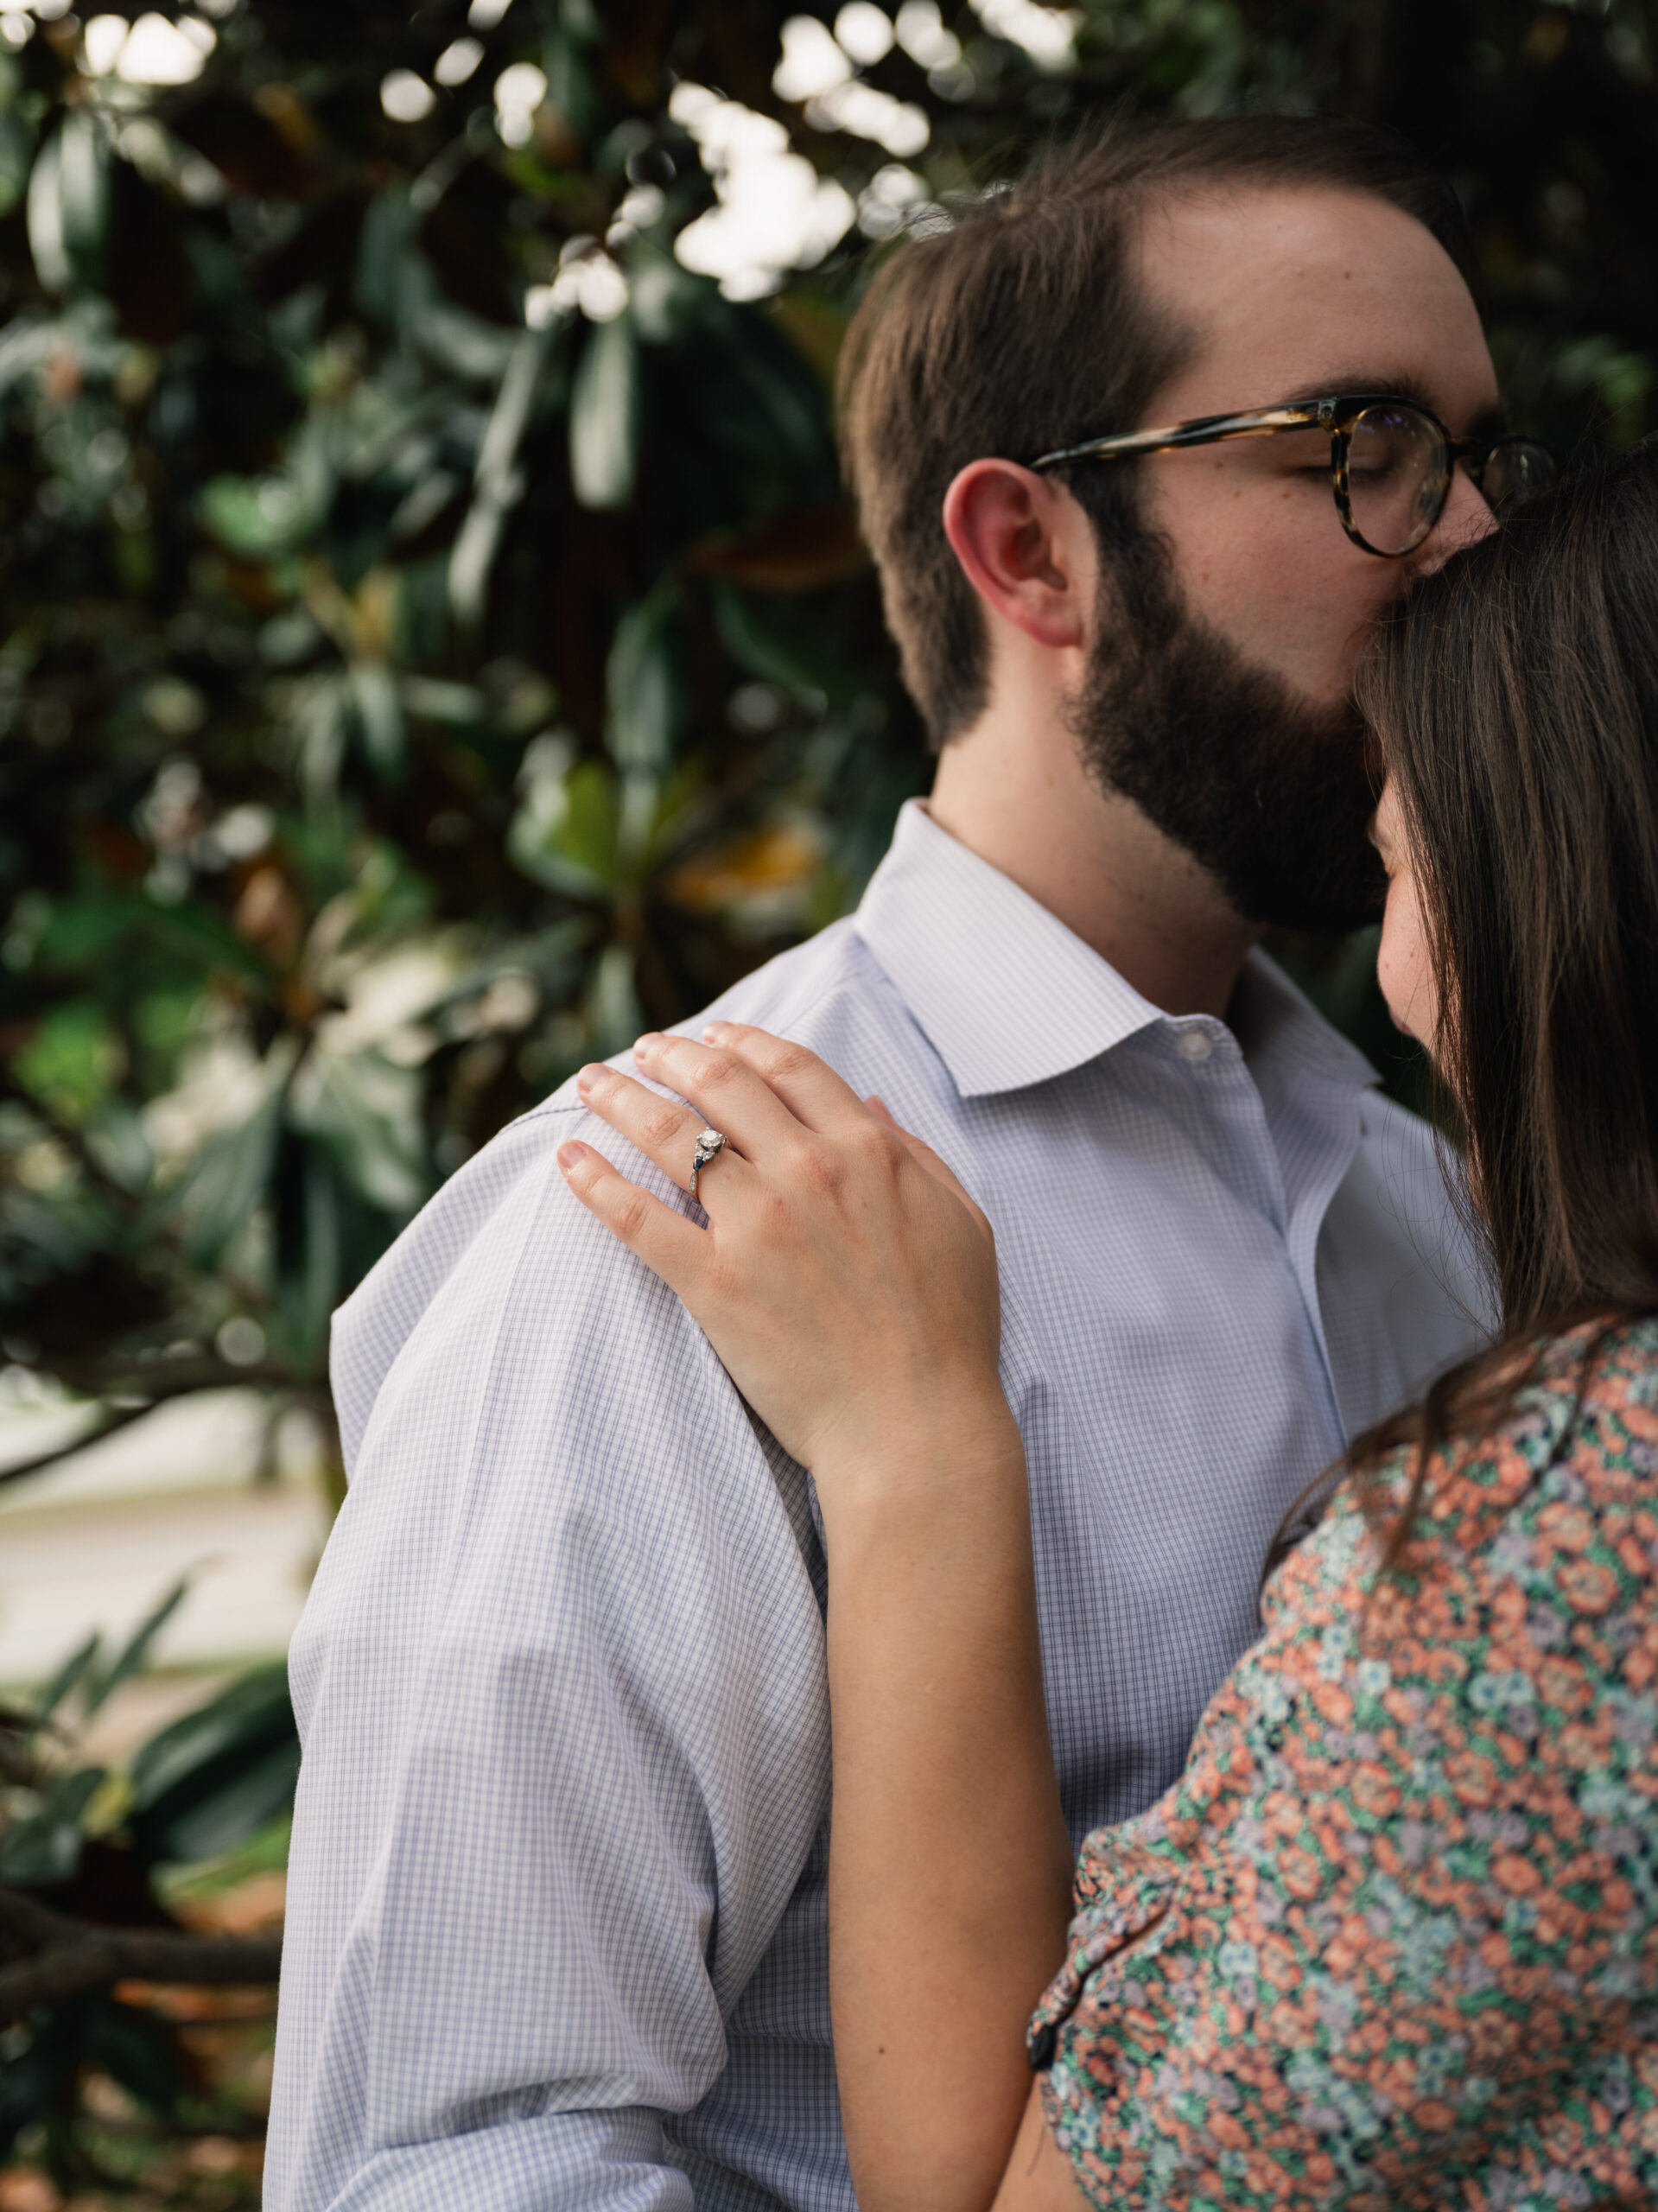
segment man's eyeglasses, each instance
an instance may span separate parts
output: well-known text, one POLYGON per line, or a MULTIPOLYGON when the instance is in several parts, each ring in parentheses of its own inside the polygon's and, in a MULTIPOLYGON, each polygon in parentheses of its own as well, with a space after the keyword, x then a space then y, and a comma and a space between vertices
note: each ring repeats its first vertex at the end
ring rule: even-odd
POLYGON ((1449 498, 1454 467, 1459 460, 1498 518, 1554 482, 1560 467, 1553 452, 1540 442, 1521 436, 1456 438, 1428 409, 1392 395, 1345 395, 1194 419, 1172 426, 1103 437, 1043 455, 1029 465, 1039 472, 1086 461, 1147 454, 1236 439, 1315 429, 1328 433, 1330 474, 1337 511, 1347 536, 1363 550, 1383 557, 1400 558, 1420 546, 1438 524, 1449 498))

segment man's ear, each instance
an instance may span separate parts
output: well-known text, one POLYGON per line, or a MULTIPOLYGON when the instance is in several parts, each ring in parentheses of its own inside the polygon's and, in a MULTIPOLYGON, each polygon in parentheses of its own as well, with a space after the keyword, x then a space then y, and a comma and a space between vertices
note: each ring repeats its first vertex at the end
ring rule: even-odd
POLYGON ((1053 650, 1085 645, 1087 610, 1092 587, 1091 541, 1085 518, 1069 493, 1043 476, 1011 461, 986 457, 971 462, 955 476, 945 496, 942 515, 946 533, 966 577, 989 608, 1038 643, 1053 650))

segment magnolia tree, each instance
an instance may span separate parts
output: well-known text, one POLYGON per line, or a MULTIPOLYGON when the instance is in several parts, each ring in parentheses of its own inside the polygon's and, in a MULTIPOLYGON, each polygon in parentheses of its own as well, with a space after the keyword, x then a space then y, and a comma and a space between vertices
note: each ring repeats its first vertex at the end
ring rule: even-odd
MULTIPOLYGON (((78 1440, 136 1421, 181 1394, 236 1383, 311 1414, 326 1448, 327 1317, 443 1176, 582 1060, 679 1015, 854 898, 926 760, 835 465, 828 394, 842 329, 873 261, 906 229, 947 224, 1037 137, 1129 95, 1152 112, 1326 105, 1402 128, 1454 175, 1484 251, 1494 343, 1518 421, 1569 448, 1644 434, 1658 340, 1658 117, 1644 5, 1530 9, 1496 0, 904 0, 796 14, 759 0, 227 0, 74 16, 67 0, 0 1, 0 1399, 67 1402, 78 1440)), ((298 1751, 280 1668, 247 1677, 108 1775, 79 1745, 164 1624, 178 1592, 118 1650, 92 1638, 22 1711, 0 1711, 0 2160, 18 2143, 68 2194, 122 2177, 149 2203, 252 2203, 259 2094, 226 2072, 214 1987, 271 1974, 275 1940, 182 1926, 177 1866, 245 1843, 290 1797, 298 1751)), ((1384 1059, 1363 944, 1290 949, 1337 1012, 1384 1059)))
MULTIPOLYGON (((841 330, 874 258, 905 228, 944 225, 1034 137, 1129 94, 1149 111, 1329 105, 1403 128, 1456 177, 1485 249, 1496 344, 1519 419, 1567 444, 1643 433, 1653 367, 1658 143, 1646 9, 1627 0, 1583 10, 1415 0, 1097 0, 1062 10, 1026 0, 858 0, 810 16, 755 0, 224 0, 78 17, 60 0, 0 0, 0 1321, 11 1402, 68 1397, 87 1438, 200 1389, 246 1383, 325 1422, 327 1317, 445 1174, 579 1064, 678 1015, 854 899, 926 760, 835 469, 828 395, 841 330)), ((1314 964, 1350 1023, 1364 1028, 1363 948, 1314 964)))

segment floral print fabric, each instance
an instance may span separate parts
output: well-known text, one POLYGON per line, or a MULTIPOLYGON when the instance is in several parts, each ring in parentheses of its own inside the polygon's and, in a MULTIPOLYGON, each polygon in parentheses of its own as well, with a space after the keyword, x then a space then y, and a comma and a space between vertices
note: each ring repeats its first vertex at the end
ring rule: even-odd
MULTIPOLYGON (((1048 2121, 1090 2203, 1115 2208, 1342 2208, 1352 2212, 1448 2205, 1486 2212, 1658 2203, 1658 1323, 1604 1337, 1582 1331, 1553 1342, 1498 1432, 1439 1453, 1401 1573, 1377 1577, 1377 1547, 1351 1484, 1274 1579, 1262 1605, 1267 1632, 1209 1707, 1181 1781, 1145 1816, 1090 1837, 1080 1855, 1070 1953, 1030 2027, 1048 2121)), ((1383 1469, 1384 1497, 1403 1500, 1407 1461, 1383 1469)))

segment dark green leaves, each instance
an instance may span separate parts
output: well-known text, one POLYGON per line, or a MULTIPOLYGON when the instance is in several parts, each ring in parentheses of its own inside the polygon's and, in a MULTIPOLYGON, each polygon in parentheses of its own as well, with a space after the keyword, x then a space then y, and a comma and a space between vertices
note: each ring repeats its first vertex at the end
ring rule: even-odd
POLYGON ((157 1637, 178 1610, 188 1592, 188 1577, 179 1580, 132 1633, 128 1641, 105 1668, 97 1669, 86 1694, 83 1715, 90 1719, 123 1683, 142 1670, 148 1662, 157 1637))
POLYGON ((246 1379, 321 1408, 329 1317, 441 1177, 630 1024, 671 1022, 854 897, 927 761, 836 472, 829 392, 845 323, 906 206, 943 211, 1007 171, 1028 141, 1128 97, 1154 113, 1322 106, 1375 115, 1454 171, 1488 249, 1498 362, 1516 418, 1570 448, 1590 410, 1614 441, 1643 430, 1658 387, 1654 230, 1637 197, 1655 124, 1649 24, 1633 0, 1530 19, 1452 0, 1430 73, 1403 65, 1415 26, 1399 6, 1086 8, 1075 27, 950 6, 919 41, 914 19, 868 77, 883 96, 924 111, 927 143, 901 160, 772 88, 787 8, 623 11, 518 1, 483 31, 476 74, 451 86, 433 73, 460 22, 374 1, 330 10, 242 0, 195 82, 149 91, 90 73, 84 35, 41 19, 23 46, 0 49, 0 1332, 94 1404, 180 1345, 206 1382, 246 1379), (861 217, 815 268, 716 282, 676 257, 686 226, 737 205, 729 149, 744 136, 790 145, 802 189, 847 194, 861 217), (392 68, 432 87, 430 112, 399 124, 378 98, 392 68), (212 1350, 231 1316, 257 1323, 266 1351, 245 1370, 212 1350), (725 137, 692 134, 699 99, 721 110, 725 137), (560 953, 511 979, 524 947, 560 953), (530 105, 496 101, 509 68, 530 105))
POLYGON ((662 775, 670 765, 685 704, 676 620, 679 595, 672 580, 665 580, 622 615, 616 626, 607 667, 607 747, 623 772, 662 775))
POLYGON ((290 1802, 299 1764, 299 1746, 288 1693, 285 1667, 275 1666, 247 1676, 207 1706, 167 1728, 148 1743, 133 1763, 130 1826, 137 1848, 147 1863, 196 1861, 230 1851, 290 1802))
POLYGON ((49 1782, 34 1814, 15 1821, 0 1831, 0 1883, 22 1887, 46 1886, 64 1883, 73 1876, 82 1849, 82 1815, 105 1777, 103 1768, 84 1768, 64 1772, 49 1782))
POLYGON ((27 196, 28 234, 36 276, 48 291, 57 293, 94 286, 102 270, 109 199, 109 159, 107 142, 96 118, 86 108, 71 110, 41 149, 31 173, 27 196))

